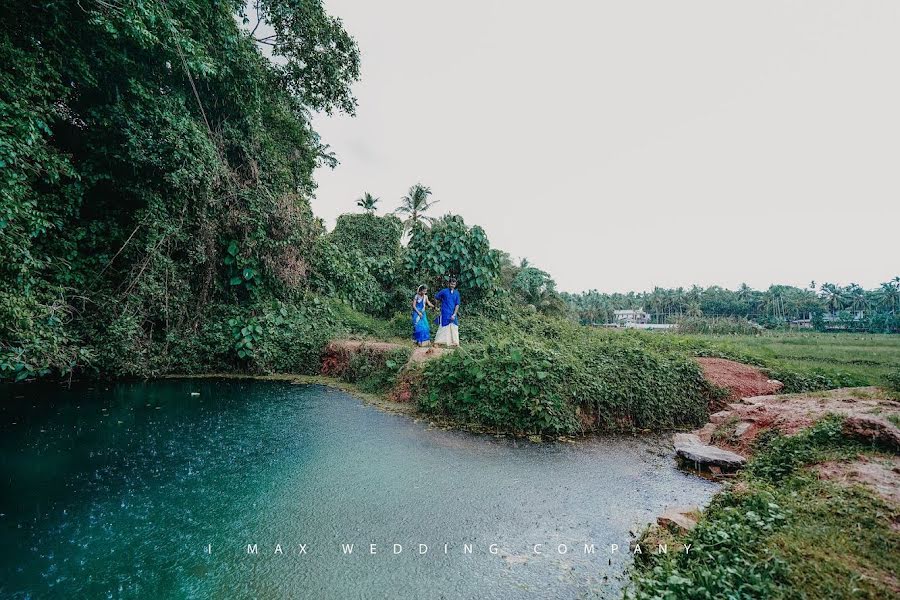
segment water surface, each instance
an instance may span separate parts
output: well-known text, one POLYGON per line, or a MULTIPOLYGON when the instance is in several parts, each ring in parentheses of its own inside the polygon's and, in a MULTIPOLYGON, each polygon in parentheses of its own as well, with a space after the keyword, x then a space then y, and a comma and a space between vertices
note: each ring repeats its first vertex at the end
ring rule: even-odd
POLYGON ((574 443, 543 444, 433 429, 407 417, 385 413, 341 392, 324 387, 260 381, 169 381, 63 389, 53 386, 0 386, 0 545, 0 597, 179 598, 382 598, 556 598, 619 597, 631 536, 668 505, 705 504, 718 486, 677 470, 665 436, 600 438, 574 443), (595 544, 596 554, 584 553, 584 544, 595 544))

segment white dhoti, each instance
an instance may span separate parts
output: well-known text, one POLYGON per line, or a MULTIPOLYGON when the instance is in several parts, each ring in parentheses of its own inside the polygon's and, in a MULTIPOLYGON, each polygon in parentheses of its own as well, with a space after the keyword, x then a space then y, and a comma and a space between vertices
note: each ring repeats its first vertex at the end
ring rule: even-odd
POLYGON ((435 337, 434 344, 438 345, 453 346, 459 346, 459 339, 458 326, 453 323, 440 327, 437 332, 435 337))

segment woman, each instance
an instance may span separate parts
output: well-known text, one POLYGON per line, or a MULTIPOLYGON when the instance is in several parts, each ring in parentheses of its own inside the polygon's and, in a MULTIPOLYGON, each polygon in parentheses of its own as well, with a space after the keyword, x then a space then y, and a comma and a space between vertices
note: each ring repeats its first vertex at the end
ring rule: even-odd
POLYGON ((435 338, 435 345, 441 345, 451 347, 459 347, 458 314, 460 303, 460 295, 457 289, 457 281, 453 276, 449 280, 447 288, 443 289, 434 297, 441 302, 441 308, 438 322, 439 328, 435 338))
POLYGON ((435 308, 427 296, 427 286, 420 285, 412 301, 412 310, 413 338, 417 345, 420 346, 430 343, 430 326, 425 311, 425 305, 435 308))

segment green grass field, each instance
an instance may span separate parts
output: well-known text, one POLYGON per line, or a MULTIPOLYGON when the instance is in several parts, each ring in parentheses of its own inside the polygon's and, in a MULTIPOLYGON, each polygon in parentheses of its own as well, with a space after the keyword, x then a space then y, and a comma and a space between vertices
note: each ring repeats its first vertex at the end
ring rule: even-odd
POLYGON ((885 385, 887 374, 900 372, 900 335, 798 332, 767 332, 758 336, 726 335, 664 334, 671 337, 674 343, 687 346, 699 354, 717 354, 764 366, 778 376, 783 376, 790 391, 798 391, 804 387, 832 387, 856 385, 885 385), (803 384, 805 379, 818 382, 823 385, 803 384), (793 375, 799 376, 795 385, 791 387, 790 382, 793 375))

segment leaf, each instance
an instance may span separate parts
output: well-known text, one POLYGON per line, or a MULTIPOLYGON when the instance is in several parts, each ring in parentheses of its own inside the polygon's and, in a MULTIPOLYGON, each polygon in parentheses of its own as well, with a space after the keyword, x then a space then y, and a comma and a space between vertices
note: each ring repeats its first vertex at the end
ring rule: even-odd
POLYGON ((237 276, 230 278, 230 285, 234 286, 236 285, 240 285, 243 281, 242 277, 237 276))

